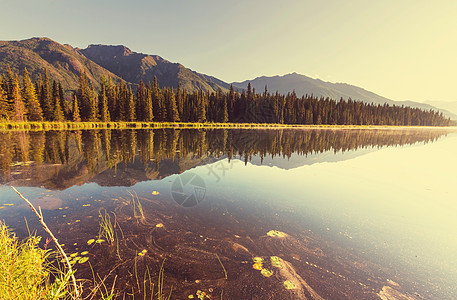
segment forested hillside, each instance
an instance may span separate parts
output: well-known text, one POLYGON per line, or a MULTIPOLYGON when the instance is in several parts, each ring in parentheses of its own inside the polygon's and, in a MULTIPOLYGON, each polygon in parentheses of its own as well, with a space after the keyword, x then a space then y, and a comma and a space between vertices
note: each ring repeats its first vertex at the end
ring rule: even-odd
POLYGON ((271 123, 286 124, 375 125, 447 126, 452 123, 440 113, 430 110, 426 111, 421 109, 399 106, 369 104, 350 100, 346 101, 308 96, 298 97, 294 92, 283 95, 277 92, 272 94, 266 90, 262 93, 256 93, 248 83, 247 90, 240 93, 231 87, 227 93, 220 89, 216 92, 190 91, 179 86, 175 89, 168 87, 161 88, 156 79, 151 83, 140 82, 135 92, 123 81, 115 83, 111 78, 101 77, 97 83, 100 87, 97 91, 86 73, 81 73, 71 103, 63 102, 64 94, 61 82, 55 80, 51 82, 47 70, 33 84, 26 68, 21 77, 8 67, 7 73, 0 78, 0 119, 11 121, 87 121, 91 122, 98 121, 104 122, 113 121, 172 122, 271 123))

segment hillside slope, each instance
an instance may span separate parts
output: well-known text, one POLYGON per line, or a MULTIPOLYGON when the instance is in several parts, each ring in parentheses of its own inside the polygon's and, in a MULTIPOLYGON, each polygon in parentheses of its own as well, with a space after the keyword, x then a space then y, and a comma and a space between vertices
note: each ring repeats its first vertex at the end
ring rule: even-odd
POLYGON ((62 45, 48 38, 32 38, 27 40, 17 41, 0 41, 0 73, 5 73, 8 65, 10 65, 12 71, 18 74, 23 74, 24 67, 26 67, 33 81, 37 79, 39 74, 43 74, 43 71, 46 67, 51 80, 57 80, 61 81, 63 88, 67 91, 76 89, 78 86, 79 75, 84 71, 93 85, 97 88, 99 85, 99 80, 101 76, 111 76, 115 81, 120 80, 119 77, 85 57, 78 51, 69 45, 62 45))
POLYGON ((199 90, 215 92, 219 89, 226 91, 226 83, 206 75, 201 74, 191 70, 178 63, 173 63, 168 61, 157 55, 151 55, 134 52, 125 46, 91 45, 87 48, 79 51, 91 60, 129 82, 137 84, 141 81, 146 82, 152 82, 156 76, 160 86, 171 86, 175 88, 179 85, 184 88, 190 91, 199 90))

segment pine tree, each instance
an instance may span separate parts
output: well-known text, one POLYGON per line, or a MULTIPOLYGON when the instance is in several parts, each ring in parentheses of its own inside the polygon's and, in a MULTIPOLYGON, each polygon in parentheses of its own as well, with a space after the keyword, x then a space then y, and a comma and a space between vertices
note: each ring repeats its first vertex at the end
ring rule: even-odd
POLYGON ((10 103, 12 103, 13 95, 13 89, 15 78, 15 76, 12 71, 8 63, 7 67, 7 71, 6 78, 4 84, 4 89, 6 92, 7 98, 10 103))
POLYGON ((229 118, 228 114, 227 101, 227 97, 225 96, 223 96, 223 102, 222 113, 222 117, 221 122, 226 123, 228 122, 229 118))
POLYGON ((73 106, 72 117, 72 121, 75 122, 81 122, 80 111, 77 97, 78 96, 74 95, 73 106))
POLYGON ((65 121, 65 117, 63 111, 61 107, 60 100, 59 98, 55 98, 55 105, 53 121, 60 122, 61 122, 65 121))
POLYGON ((61 105, 61 102, 59 98, 59 91, 58 84, 55 80, 53 83, 52 97, 52 101, 54 108, 53 117, 52 115, 52 120, 58 122, 62 122, 66 119, 65 118, 61 105))
POLYGON ((29 76, 28 72, 26 68, 24 68, 23 87, 22 92, 22 96, 24 100, 27 110, 28 121, 43 121, 42 110, 33 84, 29 76))
POLYGON ((53 120, 54 112, 54 108, 52 104, 52 93, 50 81, 47 69, 45 69, 45 72, 44 81, 41 88, 40 97, 40 103, 43 113, 43 118, 48 121, 52 121, 53 120))
POLYGON ((7 98, 7 96, 6 92, 3 88, 2 84, 0 84, 0 121, 3 120, 7 120, 9 119, 10 111, 10 104, 7 98))
POLYGON ((172 88, 165 90, 165 99, 167 106, 167 121, 172 122, 179 122, 180 120, 179 118, 179 114, 176 103, 175 94, 172 88))
POLYGON ((148 88, 146 94, 146 100, 145 117, 145 121, 148 122, 152 122, 154 118, 153 111, 152 95, 152 91, 148 88))
POLYGON ((136 111, 137 120, 141 121, 145 121, 146 117, 147 101, 147 93, 146 88, 142 80, 140 82, 137 89, 136 98, 137 102, 136 111))
POLYGON ((109 114, 107 98, 106 96, 105 85, 102 85, 101 92, 100 90, 99 97, 99 101, 100 109, 99 107, 100 115, 100 121, 105 122, 109 122, 110 120, 110 114, 109 114))
POLYGON ((136 120, 135 107, 134 96, 130 87, 127 93, 127 99, 126 105, 127 105, 126 109, 126 113, 127 121, 132 122, 133 122, 136 120))
POLYGON ((180 121, 183 121, 184 116, 183 105, 184 100, 182 91, 180 87, 180 86, 179 82, 177 87, 176 94, 176 104, 180 121))
POLYGON ((197 122, 204 123, 207 121, 206 114, 206 102, 205 95, 202 90, 198 91, 198 102, 197 115, 198 117, 197 122))
POLYGON ((155 75, 154 80, 152 86, 152 93, 151 93, 153 108, 153 114, 155 118, 156 121, 165 121, 165 116, 166 114, 165 109, 163 105, 163 99, 161 90, 160 90, 156 76, 155 75))
POLYGON ((62 110, 65 117, 66 119, 68 116, 68 106, 66 101, 65 100, 65 96, 63 88, 60 81, 58 83, 58 92, 60 101, 60 105, 62 110))
POLYGON ((18 122, 22 122, 27 121, 26 114, 26 108, 22 98, 21 93, 19 77, 18 78, 17 74, 12 87, 12 98, 13 110, 10 119, 13 121, 18 122))
POLYGON ((79 81, 79 87, 77 92, 77 96, 79 103, 80 115, 82 120, 85 121, 92 121, 93 117, 92 97, 92 91, 90 87, 87 75, 84 72, 80 74, 79 81))
POLYGON ((88 120, 92 122, 97 121, 98 117, 98 110, 97 99, 97 95, 94 88, 92 87, 89 98, 89 118, 88 120))

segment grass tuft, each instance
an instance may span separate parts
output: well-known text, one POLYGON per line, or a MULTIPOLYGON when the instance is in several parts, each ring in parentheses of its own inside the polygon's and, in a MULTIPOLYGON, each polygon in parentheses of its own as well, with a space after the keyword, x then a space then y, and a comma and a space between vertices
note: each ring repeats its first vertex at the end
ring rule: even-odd
POLYGON ((71 275, 63 272, 59 273, 53 273, 53 269, 49 262, 52 251, 41 249, 38 245, 42 237, 31 235, 25 240, 21 242, 16 237, 3 222, 0 222, 0 299, 60 299, 70 294, 69 284, 71 275), (51 277, 55 277, 54 282, 51 283, 51 277))
POLYGON ((98 239, 105 239, 109 244, 113 244, 115 240, 115 232, 114 227, 116 223, 116 216, 113 212, 114 218, 114 223, 111 222, 110 214, 106 212, 106 210, 105 209, 103 215, 100 209, 99 214, 100 219, 99 224, 99 232, 98 239))

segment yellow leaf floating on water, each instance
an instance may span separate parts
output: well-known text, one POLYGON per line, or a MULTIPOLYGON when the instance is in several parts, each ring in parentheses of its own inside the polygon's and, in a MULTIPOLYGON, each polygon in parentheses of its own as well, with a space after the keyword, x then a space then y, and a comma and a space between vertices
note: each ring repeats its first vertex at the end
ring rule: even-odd
POLYGON ((88 254, 88 251, 84 251, 80 253, 82 254, 80 255, 84 255, 83 256, 88 254))
POLYGON ((273 237, 285 237, 286 235, 285 233, 275 230, 270 230, 267 234, 268 236, 273 237))
POLYGON ((271 264, 272 266, 277 267, 281 267, 280 258, 276 256, 271 256, 270 258, 271 264))
POLYGON ((265 277, 269 277, 273 275, 273 272, 265 268, 261 270, 261 274, 265 277))
POLYGON ((78 261, 80 264, 82 264, 88 261, 89 258, 88 257, 84 257, 82 258, 78 261))
POLYGON ((6 207, 2 206, 1 205, 0 209, 2 209, 6 207))
POLYGON ((95 242, 95 239, 89 239, 87 242, 88 245, 90 245, 95 242))
POLYGON ((262 264, 263 263, 263 259, 260 257, 254 257, 253 259, 254 263, 258 263, 262 264))
POLYGON ((14 206, 14 204, 8 203, 3 205, 10 206, 14 206))
POLYGON ((254 269, 258 270, 262 270, 263 266, 262 268, 262 263, 254 263, 253 266, 254 269))
POLYGON ((152 195, 158 195, 161 194, 157 191, 154 191, 153 190, 152 195))
POLYGON ((190 299, 194 299, 195 298, 194 295, 189 295, 188 298, 190 299))
POLYGON ((101 244, 102 243, 106 241, 102 239, 97 239, 95 242, 99 244, 101 244))
POLYGON ((81 206, 86 207, 91 206, 91 204, 84 204, 81 206))
POLYGON ((144 256, 146 254, 147 250, 145 249, 143 250, 139 253, 137 254, 140 256, 144 256))
POLYGON ((284 283, 284 287, 287 289, 294 289, 296 288, 295 284, 288 280, 289 281, 285 281, 284 283))
POLYGON ((73 253, 69 256, 73 258, 77 256, 78 256, 79 253, 77 252, 75 253, 73 253))
POLYGON ((164 225, 161 223, 157 223, 159 224, 156 224, 157 229, 158 228, 162 228, 164 225))

